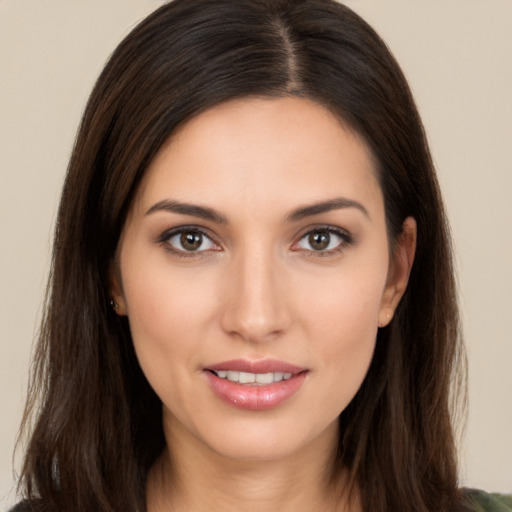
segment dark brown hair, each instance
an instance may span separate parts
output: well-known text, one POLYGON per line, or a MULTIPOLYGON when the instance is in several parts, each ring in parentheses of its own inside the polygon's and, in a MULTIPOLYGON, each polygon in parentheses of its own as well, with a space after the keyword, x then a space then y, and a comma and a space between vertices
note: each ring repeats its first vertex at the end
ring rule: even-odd
POLYGON ((364 138, 372 150, 384 196, 389 236, 392 248, 408 215, 416 218, 418 229, 418 245, 409 285, 390 326, 379 330, 375 353, 365 382, 340 418, 341 430, 333 477, 347 467, 353 488, 359 488, 365 511, 450 511, 457 501, 456 455, 451 417, 451 392, 462 361, 452 257, 448 229, 434 169, 421 122, 405 78, 385 44, 367 24, 346 7, 332 0, 177 0, 160 8, 133 29, 112 55, 89 98, 71 158, 58 213, 50 280, 24 423, 25 430, 31 431, 20 481, 29 499, 41 498, 48 510, 84 512, 144 510, 146 472, 164 447, 160 402, 147 382, 135 357, 127 320, 114 315, 109 308, 109 270, 124 222, 141 178, 160 147, 177 126, 218 103, 239 97, 307 97, 327 107, 364 138))

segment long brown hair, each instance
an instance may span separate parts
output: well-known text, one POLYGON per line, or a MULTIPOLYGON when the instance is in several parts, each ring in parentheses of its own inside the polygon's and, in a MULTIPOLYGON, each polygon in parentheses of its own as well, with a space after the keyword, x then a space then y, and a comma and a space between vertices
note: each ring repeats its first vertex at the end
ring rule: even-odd
POLYGON ((116 49, 98 80, 86 108, 69 165, 58 214, 50 279, 24 422, 25 431, 31 431, 20 481, 28 499, 40 498, 49 511, 144 511, 146 472, 164 448, 160 402, 143 375, 135 356, 127 321, 110 312, 108 271, 133 197, 142 176, 160 147, 178 125, 220 102, 245 96, 274 97, 293 95, 309 98, 326 106, 366 140, 373 153, 384 197, 391 248, 407 216, 416 218, 418 229, 418 245, 409 285, 390 326, 379 330, 375 354, 363 385, 340 417, 340 436, 333 477, 335 481, 341 468, 349 470, 352 487, 359 490, 365 511, 450 511, 457 501, 457 467, 451 413, 454 384, 460 383, 462 357, 449 232, 436 177, 422 124, 404 76, 386 46, 373 29, 348 8, 332 0, 176 0, 160 8, 138 25, 116 49))

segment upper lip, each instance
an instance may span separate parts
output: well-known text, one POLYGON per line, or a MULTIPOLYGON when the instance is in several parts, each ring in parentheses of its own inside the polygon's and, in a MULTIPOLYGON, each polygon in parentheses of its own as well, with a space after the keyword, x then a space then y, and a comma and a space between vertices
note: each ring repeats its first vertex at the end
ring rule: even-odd
POLYGON ((237 371, 257 374, 274 373, 278 372, 296 374, 301 373, 307 369, 286 362, 273 359, 268 359, 256 361, 238 359, 236 360, 224 361, 207 367, 204 369, 215 371, 237 371))

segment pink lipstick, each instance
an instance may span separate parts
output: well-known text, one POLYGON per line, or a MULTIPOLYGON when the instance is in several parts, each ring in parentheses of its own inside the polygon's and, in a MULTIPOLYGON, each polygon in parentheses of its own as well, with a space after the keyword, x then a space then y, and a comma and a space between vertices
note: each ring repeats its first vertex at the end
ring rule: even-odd
POLYGON ((235 408, 250 410, 267 410, 276 407, 292 396, 299 390, 305 379, 307 373, 307 369, 276 360, 249 361, 245 360, 232 360, 216 364, 205 368, 205 375, 211 388, 218 397, 235 408))

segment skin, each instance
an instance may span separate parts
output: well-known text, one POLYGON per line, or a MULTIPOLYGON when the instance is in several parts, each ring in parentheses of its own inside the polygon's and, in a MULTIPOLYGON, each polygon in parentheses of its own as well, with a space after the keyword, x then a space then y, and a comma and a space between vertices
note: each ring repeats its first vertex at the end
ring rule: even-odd
MULTIPOLYGON (((382 192, 376 178, 374 162, 366 144, 325 108, 304 98, 248 99, 227 102, 197 116, 179 129, 161 149, 147 171, 130 212, 120 242, 110 291, 119 306, 118 314, 128 316, 136 352, 143 371, 163 403, 163 426, 168 446, 149 474, 148 511, 183 510, 349 510, 343 495, 339 501, 326 482, 338 434, 338 417, 359 389, 371 361, 378 328, 388 324, 406 287, 415 249, 416 227, 413 219, 407 219, 395 253, 390 257, 382 192), (203 372, 206 366, 234 359, 279 359, 308 370, 303 386, 279 407, 263 411, 240 410, 220 400, 212 391, 203 372), (163 201, 175 201, 215 209, 224 222, 154 207, 163 201), (197 250, 185 251, 179 234, 164 235, 169 229, 199 227, 205 234, 197 250), (290 214, 299 208, 340 198, 353 203, 290 221, 290 214), (316 229, 316 234, 330 239, 327 249, 314 250, 309 234, 316 229)), ((357 502, 349 508, 358 511, 357 502)))

